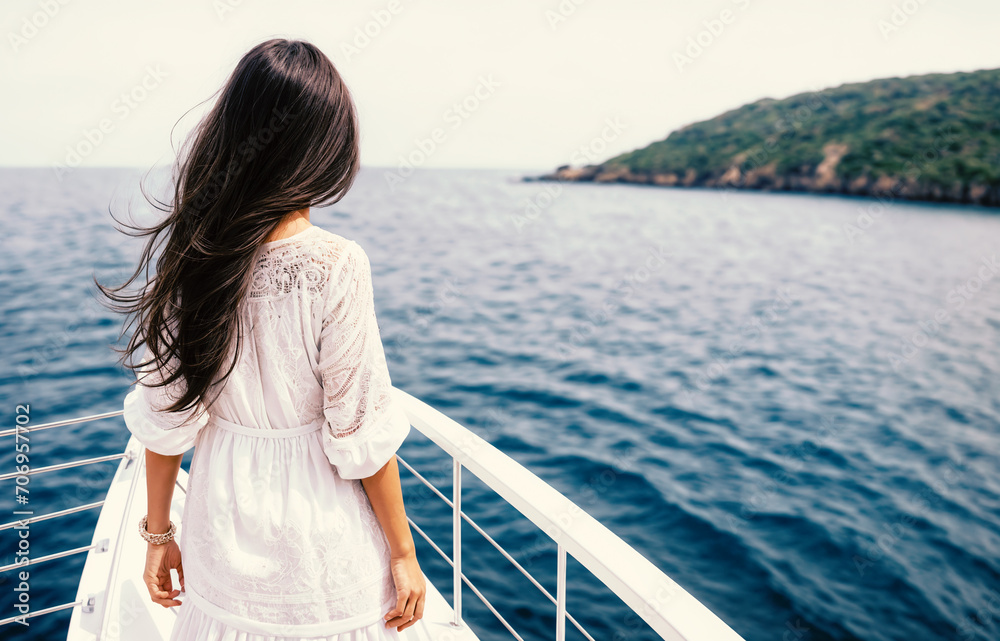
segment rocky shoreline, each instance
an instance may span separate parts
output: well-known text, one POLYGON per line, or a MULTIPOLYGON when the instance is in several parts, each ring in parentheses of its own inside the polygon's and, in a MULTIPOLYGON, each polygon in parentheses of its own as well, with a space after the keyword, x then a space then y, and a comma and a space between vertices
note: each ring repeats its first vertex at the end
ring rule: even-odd
MULTIPOLYGON (((849 180, 837 176, 834 167, 824 161, 811 170, 806 169, 803 173, 778 175, 772 165, 745 170, 736 165, 723 172, 699 176, 693 168, 682 172, 638 172, 624 166, 592 165, 576 168, 565 165, 550 174, 522 178, 526 181, 548 181, 640 184, 668 187, 691 187, 852 195, 884 199, 896 199, 1000 207, 1000 187, 971 183, 956 183, 949 187, 923 182, 917 178, 901 176, 881 176, 876 179, 865 175, 849 180)), ((836 155, 838 150, 830 149, 827 156, 836 155)))

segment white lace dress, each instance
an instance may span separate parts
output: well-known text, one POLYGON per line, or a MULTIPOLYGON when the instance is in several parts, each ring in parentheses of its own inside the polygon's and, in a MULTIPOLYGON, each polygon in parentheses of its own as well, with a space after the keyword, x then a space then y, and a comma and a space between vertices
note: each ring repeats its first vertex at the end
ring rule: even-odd
MULTIPOLYGON (((390 397, 391 382, 375 315, 370 263, 358 243, 313 225, 292 236, 263 244, 256 255, 252 288, 241 310, 244 334, 239 362, 210 409, 200 405, 183 414, 158 413, 178 391, 146 387, 139 381, 124 400, 124 418, 129 431, 151 451, 166 455, 180 454, 194 446, 185 508, 177 536, 185 572, 186 601, 180 605, 172 641, 272 641, 313 638, 335 641, 370 641, 405 639, 415 627, 402 632, 385 627, 383 617, 396 603, 395 587, 389 567, 389 544, 359 480, 378 471, 393 456, 410 431, 407 416, 390 397)), ((147 384, 162 375, 150 370, 147 384)))

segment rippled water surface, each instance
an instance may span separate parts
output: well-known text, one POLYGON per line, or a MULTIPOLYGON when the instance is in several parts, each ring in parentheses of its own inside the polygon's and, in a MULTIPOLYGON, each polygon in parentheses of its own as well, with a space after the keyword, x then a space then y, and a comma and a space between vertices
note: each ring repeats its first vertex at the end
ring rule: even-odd
MULTIPOLYGON (((750 640, 1000 639, 1000 401, 1000 216, 988 210, 834 197, 520 182, 520 171, 422 170, 390 189, 383 169, 367 168, 343 202, 312 213, 312 222, 361 243, 373 264, 379 322, 394 383, 472 429, 574 500, 750 640)), ((129 193, 138 213, 145 209, 129 170, 77 170, 59 182, 49 170, 0 169, 1 331, 0 397, 10 426, 18 403, 30 403, 33 423, 120 409, 130 379, 114 360, 121 322, 97 304, 92 278, 121 283, 138 257, 140 244, 113 230, 108 205, 121 219, 129 193)), ((525 639, 553 638, 555 608, 467 525, 463 561, 467 576, 525 639)), ((463 478, 463 508, 555 594, 555 544, 468 473, 463 478)), ((597 640, 657 638, 573 558, 568 564, 568 610, 597 640)), ((31 441, 34 466, 121 451, 129 434, 118 418, 36 434, 31 441)), ((44 512, 101 499, 114 465, 33 477, 32 508, 44 512)), ((72 600, 83 558, 33 565, 30 596, 35 610, 72 600)), ((448 507, 403 469, 408 515, 448 550, 452 527, 448 507)), ((97 513, 89 512, 31 528, 33 556, 88 544, 97 513)), ((416 429, 399 454, 447 493, 451 484, 450 462, 416 429)), ((486 641, 511 638, 470 590, 464 590, 464 612, 486 641)), ((415 533, 423 566, 447 599, 451 594, 450 567, 415 533)), ((58 638, 70 620, 66 613, 41 618, 9 638, 58 638)), ((12 576, 0 584, 0 619, 14 614, 12 576)), ((0 564, 14 563, 15 534, 0 531, 0 564)), ((12 446, 0 452, 3 474, 14 468, 12 446)), ((14 510, 10 481, 4 504, 14 510)), ((584 638, 570 624, 567 639, 584 638)))

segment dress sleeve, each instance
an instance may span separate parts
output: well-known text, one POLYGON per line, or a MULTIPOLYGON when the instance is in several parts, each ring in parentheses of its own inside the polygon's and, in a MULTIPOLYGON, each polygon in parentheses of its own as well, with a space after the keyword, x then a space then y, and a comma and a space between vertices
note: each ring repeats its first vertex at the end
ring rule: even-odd
POLYGON ((393 400, 389 373, 375 313, 372 279, 368 257, 356 242, 350 241, 332 279, 325 305, 319 348, 319 368, 324 394, 324 422, 322 433, 324 453, 343 479, 360 479, 372 476, 390 461, 410 431, 410 423, 401 406, 393 400))
POLYGON ((209 420, 209 414, 202 403, 185 411, 176 413, 162 411, 181 395, 174 392, 181 379, 168 386, 155 387, 147 386, 165 380, 161 372, 155 369, 155 362, 151 362, 151 351, 147 344, 142 363, 148 363, 139 369, 142 381, 137 381, 134 388, 125 396, 123 415, 127 428, 148 450, 164 455, 175 455, 182 454, 194 446, 197 435, 209 420))

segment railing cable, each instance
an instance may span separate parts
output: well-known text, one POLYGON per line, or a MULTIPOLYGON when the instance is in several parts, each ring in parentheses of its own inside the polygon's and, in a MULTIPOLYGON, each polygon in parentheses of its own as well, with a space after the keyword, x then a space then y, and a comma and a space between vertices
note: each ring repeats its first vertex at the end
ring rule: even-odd
POLYGON ((6 572, 27 566, 64 557, 87 552, 92 549, 101 547, 100 543, 96 543, 90 545, 72 549, 50 555, 39 557, 34 557, 24 562, 17 562, 0 567, 0 573, 6 572))
POLYGON ((19 472, 13 472, 0 474, 0 481, 7 480, 23 476, 32 475, 87 465, 95 463, 105 462, 130 457, 128 453, 116 454, 74 461, 38 468, 32 468, 25 473, 19 472))
POLYGON ((42 515, 32 516, 22 520, 14 521, 0 525, 0 531, 20 526, 24 524, 30 524, 41 521, 59 517, 78 512, 103 506, 104 500, 96 502, 42 515))
POLYGON ((100 420, 117 416, 123 415, 125 409, 120 409, 115 411, 71 419, 67 419, 39 425, 35 426, 11 428, 6 430, 0 431, 0 438, 31 432, 96 420, 100 420))
MULTIPOLYGON (((555 605, 559 607, 558 600, 548 591, 519 563, 486 532, 463 511, 461 516, 512 564, 540 591, 555 605)), ((449 505, 454 510, 454 504, 425 478, 417 472, 397 454, 397 458, 405 467, 449 505)), ((596 641, 587 631, 572 615, 567 612, 565 617, 590 641, 596 641)))
MULTIPOLYGON (((463 572, 460 577, 476 595, 518 641, 524 641, 523 639, 472 583, 463 572)), ((407 518, 410 524, 453 568, 454 563, 430 538, 409 516, 407 518)))
POLYGON ((82 605, 82 601, 75 601, 77 602, 68 603, 36 611, 33 611, 27 614, 18 616, 10 617, 6 619, 0 620, 0 626, 6 625, 12 623, 21 621, 25 619, 43 615, 71 608, 82 605))

